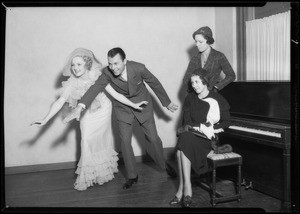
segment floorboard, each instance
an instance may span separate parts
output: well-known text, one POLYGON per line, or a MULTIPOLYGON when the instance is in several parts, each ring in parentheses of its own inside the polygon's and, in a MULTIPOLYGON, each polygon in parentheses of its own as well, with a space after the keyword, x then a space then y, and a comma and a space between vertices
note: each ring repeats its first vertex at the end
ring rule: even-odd
MULTIPOLYGON (((5 176, 5 200, 7 208, 90 208, 94 208, 97 210, 103 208, 141 208, 151 210, 151 208, 169 209, 181 209, 181 207, 171 207, 168 203, 173 197, 176 191, 177 185, 177 179, 171 178, 164 172, 158 171, 153 162, 145 162, 143 163, 138 163, 139 178, 138 183, 133 185, 133 187, 127 190, 123 190, 122 186, 125 180, 124 175, 124 167, 121 163, 119 166, 119 172, 115 174, 115 178, 111 181, 102 185, 95 185, 84 191, 78 191, 73 188, 73 184, 75 181, 74 169, 60 170, 8 175, 5 176)), ((229 210, 258 208, 268 212, 280 212, 280 201, 277 199, 251 189, 249 190, 242 189, 242 199, 240 203, 235 201, 222 203, 218 204, 214 210, 223 209, 231 209, 229 210)), ((211 209, 209 194, 193 181, 193 199, 192 208, 204 209, 211 209)), ((229 194, 234 191, 232 182, 224 180, 218 182, 217 186, 223 194, 229 194)))

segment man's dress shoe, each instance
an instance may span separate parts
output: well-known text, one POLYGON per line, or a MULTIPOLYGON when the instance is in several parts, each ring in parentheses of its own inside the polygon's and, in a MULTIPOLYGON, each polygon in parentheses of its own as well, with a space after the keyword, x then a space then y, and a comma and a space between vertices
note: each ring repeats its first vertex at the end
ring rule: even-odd
POLYGON ((136 183, 137 183, 138 179, 138 175, 137 177, 132 179, 128 179, 124 185, 123 184, 123 189, 126 189, 131 188, 132 185, 136 183))

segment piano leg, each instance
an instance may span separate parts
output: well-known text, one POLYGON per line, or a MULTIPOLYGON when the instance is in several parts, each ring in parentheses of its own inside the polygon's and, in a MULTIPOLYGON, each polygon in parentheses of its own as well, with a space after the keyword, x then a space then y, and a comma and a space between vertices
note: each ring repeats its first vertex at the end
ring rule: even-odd
POLYGON ((290 184, 291 186, 290 178, 291 180, 290 172, 291 174, 290 165, 290 158, 291 160, 290 154, 290 150, 289 148, 285 148, 283 151, 283 170, 284 174, 283 179, 283 199, 281 206, 281 211, 285 212, 287 211, 291 211, 291 191, 290 184))

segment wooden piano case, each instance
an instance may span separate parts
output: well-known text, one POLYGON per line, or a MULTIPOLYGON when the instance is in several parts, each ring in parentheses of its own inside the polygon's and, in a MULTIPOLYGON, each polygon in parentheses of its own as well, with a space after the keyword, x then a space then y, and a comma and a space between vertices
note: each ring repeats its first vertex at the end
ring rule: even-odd
POLYGON ((290 161, 289 148, 287 149, 269 146, 264 144, 256 143, 247 139, 243 139, 239 137, 233 137, 232 135, 228 135, 227 136, 225 132, 220 139, 220 142, 229 144, 233 147, 233 151, 242 155, 243 159, 242 175, 242 179, 245 179, 247 185, 252 184, 250 187, 254 189, 279 199, 283 201, 290 201, 290 196, 285 195, 290 193, 290 161))
MULTIPOLYGON (((233 151, 242 155, 243 157, 242 177, 248 184, 252 181, 252 188, 256 190, 272 196, 282 201, 282 211, 290 211, 291 207, 291 178, 290 149, 291 145, 290 112, 290 82, 233 82, 219 92, 227 99, 231 107, 231 115, 234 119, 231 125, 239 125, 239 121, 244 126, 259 130, 263 129, 272 132, 280 132, 282 138, 276 137, 272 137, 257 133, 249 133, 246 131, 233 130, 229 127, 220 137, 220 144, 229 144, 233 147, 233 151), (272 127, 276 126, 280 127, 273 130, 272 127)), ((231 172, 227 172, 229 175, 231 172)))

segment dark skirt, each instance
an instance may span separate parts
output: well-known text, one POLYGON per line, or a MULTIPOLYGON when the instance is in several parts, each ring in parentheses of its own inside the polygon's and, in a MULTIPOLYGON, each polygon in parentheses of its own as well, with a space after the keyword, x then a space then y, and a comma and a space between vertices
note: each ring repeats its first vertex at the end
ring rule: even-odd
POLYGON ((206 173, 208 170, 207 161, 207 157, 208 153, 212 150, 211 143, 211 141, 198 136, 190 132, 184 132, 178 136, 178 142, 176 146, 176 150, 179 150, 183 152, 186 157, 190 160, 192 169, 194 170, 196 174, 200 175, 206 173))

